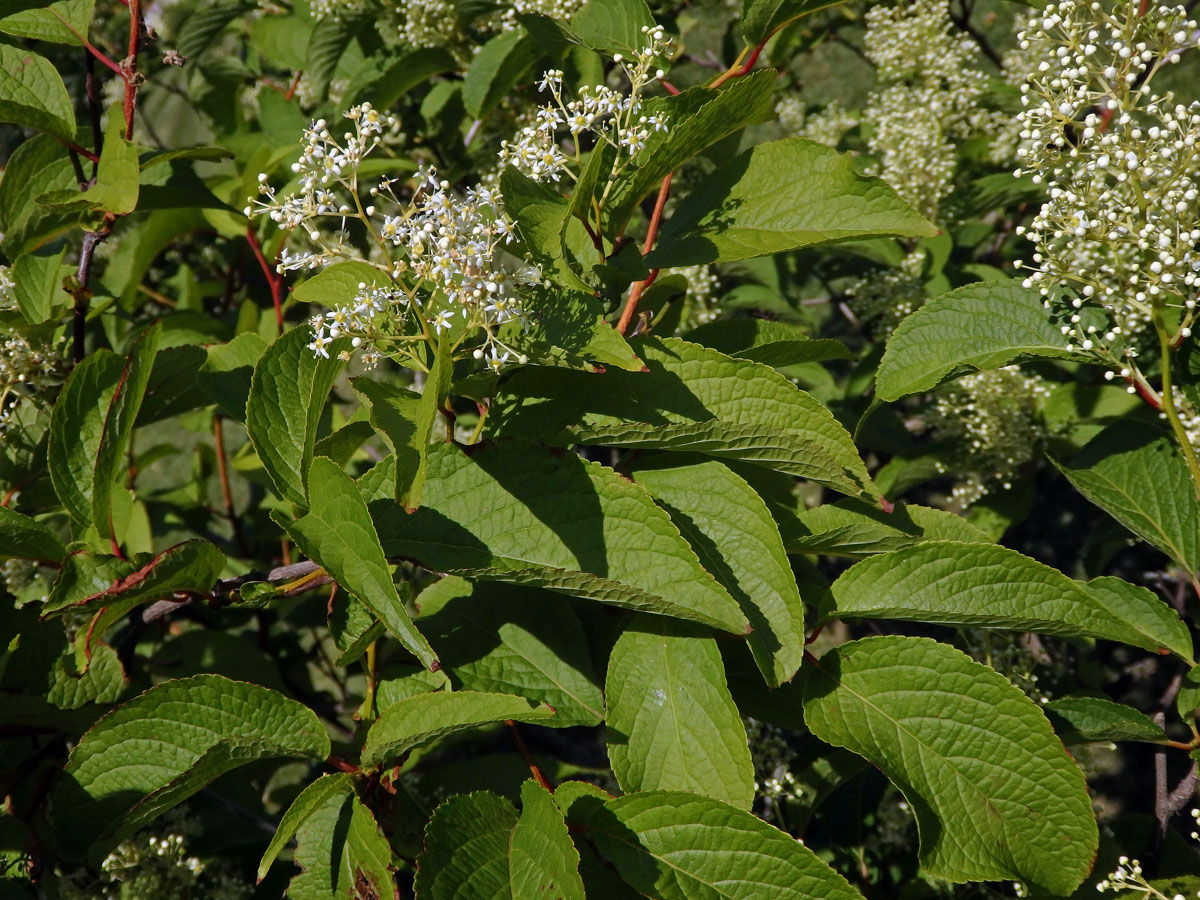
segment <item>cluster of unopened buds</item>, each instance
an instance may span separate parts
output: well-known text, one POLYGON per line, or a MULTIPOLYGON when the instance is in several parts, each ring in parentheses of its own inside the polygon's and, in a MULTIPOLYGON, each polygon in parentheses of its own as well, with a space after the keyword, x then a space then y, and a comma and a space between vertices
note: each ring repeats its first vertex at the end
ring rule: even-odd
POLYGON ((917 0, 899 5, 875 5, 866 13, 865 51, 876 67, 879 88, 871 93, 862 117, 870 125, 868 146, 879 162, 876 173, 892 186, 898 194, 929 219, 940 220, 942 202, 952 189, 961 141, 976 134, 989 134, 997 128, 998 115, 979 107, 989 81, 978 65, 980 51, 975 42, 952 23, 948 0, 917 0))
MULTIPOLYGON (((964 376, 946 387, 937 398, 929 422, 938 438, 955 442, 965 455, 952 469, 965 474, 952 489, 952 495, 959 504, 968 506, 995 489, 1010 489, 1019 468, 1035 457, 1047 435, 1038 407, 1049 397, 1050 387, 1040 378, 1024 373, 1016 365, 964 376)), ((938 471, 948 472, 949 467, 939 461, 938 471)))
POLYGON ((581 136, 590 135, 595 141, 609 144, 618 150, 618 169, 644 149, 652 133, 667 131, 668 123, 663 116, 643 114, 642 95, 647 86, 664 77, 665 73, 655 62, 668 52, 671 42, 660 25, 642 29, 648 43, 629 61, 619 54, 613 57, 624 69, 630 84, 628 95, 603 85, 580 87, 574 100, 564 96, 563 71, 547 70, 539 84, 539 91, 550 93, 553 102, 538 108, 536 122, 522 129, 513 140, 503 142, 500 153, 501 163, 513 167, 537 181, 559 181, 563 173, 574 179, 576 175, 569 166, 579 164, 582 151, 581 136), (563 151, 565 133, 570 135, 570 156, 563 151))
POLYGON ((1095 354, 1123 377, 1132 378, 1139 347, 1144 347, 1156 309, 1176 308, 1180 322, 1174 339, 1190 337, 1200 287, 1200 179, 1200 103, 1185 104, 1151 90, 1153 75, 1197 44, 1197 25, 1181 6, 1121 3, 1111 11, 1099 3, 1062 0, 1048 5, 1019 35, 1020 46, 1036 64, 1023 86, 1018 175, 1028 173, 1035 183, 1044 184, 1049 197, 1028 227, 1019 229, 1035 247, 1030 264, 1016 263, 1029 271, 1025 284, 1040 289, 1046 306, 1061 318, 1066 348, 1095 354))

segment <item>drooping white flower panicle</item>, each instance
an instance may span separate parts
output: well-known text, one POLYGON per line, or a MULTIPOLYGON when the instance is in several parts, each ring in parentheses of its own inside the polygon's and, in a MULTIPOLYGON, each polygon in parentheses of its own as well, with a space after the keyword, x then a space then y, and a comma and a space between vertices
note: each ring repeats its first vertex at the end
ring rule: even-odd
MULTIPOLYGON (((1048 434, 1040 416, 1039 406, 1050 396, 1050 386, 1039 377, 1022 372, 1016 365, 963 376, 940 391, 928 418, 935 437, 956 444, 961 456, 952 468, 962 476, 952 489, 952 497, 963 506, 969 506, 994 489, 1010 489, 1019 469, 1037 456, 1048 434)), ((941 471, 951 471, 944 464, 938 463, 941 471)))
POLYGON ((1110 8, 1102 3, 1061 0, 1046 7, 1018 37, 1032 68, 1023 87, 1018 169, 1046 187, 1047 199, 1027 228, 1018 229, 1033 245, 1032 260, 1016 264, 1027 271, 1026 285, 1040 289, 1046 306, 1064 319, 1064 343, 1068 348, 1093 353, 1125 378, 1136 377, 1137 357, 1155 334, 1150 326, 1154 307, 1177 307, 1183 320, 1177 337, 1189 337, 1200 287, 1200 152, 1200 103, 1182 104, 1169 93, 1154 93, 1153 75, 1197 44, 1197 26, 1181 6, 1120 3, 1110 8))

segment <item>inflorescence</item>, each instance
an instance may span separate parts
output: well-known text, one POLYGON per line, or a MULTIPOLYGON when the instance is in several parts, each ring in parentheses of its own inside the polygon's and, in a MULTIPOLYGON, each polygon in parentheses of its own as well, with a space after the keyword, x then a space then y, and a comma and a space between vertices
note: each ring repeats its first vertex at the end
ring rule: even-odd
POLYGON ((361 196, 359 164, 379 143, 384 129, 397 127, 394 117, 384 118, 367 103, 345 112, 355 129, 335 138, 324 119, 314 122, 305 132, 305 150, 292 168, 299 180, 296 189, 282 198, 260 174, 260 197, 245 213, 265 213, 283 228, 307 237, 308 249, 283 252, 277 270, 314 270, 348 259, 368 262, 378 273, 372 280, 359 282, 354 299, 314 319, 311 351, 325 357, 333 340, 346 335, 369 365, 383 354, 401 352, 414 341, 428 339, 462 324, 461 335, 479 330, 484 338, 473 354, 497 369, 510 360, 525 361, 498 336, 498 328, 511 321, 521 322, 524 315, 516 288, 541 281, 540 269, 504 254, 503 247, 512 240, 512 225, 502 212, 498 198, 486 187, 468 188, 461 197, 431 168, 421 168, 407 196, 398 187, 400 180, 386 178, 369 189, 366 205, 361 196), (364 225, 372 243, 366 261, 346 230, 352 220, 364 225))
POLYGON ((613 58, 623 67, 630 84, 628 95, 603 85, 582 87, 575 99, 565 98, 563 90, 563 73, 558 70, 546 71, 539 85, 539 90, 550 93, 553 102, 538 109, 535 123, 523 128, 513 140, 503 142, 500 153, 501 164, 513 167, 537 181, 559 181, 563 173, 573 180, 577 177, 570 165, 580 165, 582 151, 581 136, 590 136, 594 141, 607 143, 618 151, 612 179, 642 150, 653 132, 667 130, 669 124, 662 116, 642 114, 642 94, 647 87, 666 74, 655 63, 669 51, 670 40, 660 26, 644 27, 643 31, 649 43, 628 61, 619 54, 613 58), (571 156, 563 151, 563 136, 569 134, 571 156))
POLYGON ((1021 50, 1037 63, 1023 87, 1018 170, 1046 188, 1048 198, 1024 233, 1034 246, 1029 272, 1024 284, 1039 288, 1047 307, 1062 316, 1066 348, 1093 353, 1125 378, 1135 378, 1137 353, 1146 345, 1155 308, 1178 307, 1181 318, 1177 339, 1190 335, 1200 283, 1200 154, 1200 103, 1178 104, 1171 94, 1152 91, 1153 76, 1196 44, 1197 26, 1181 6, 1118 4, 1111 12, 1099 2, 1060 1, 1047 6, 1018 36, 1021 50))

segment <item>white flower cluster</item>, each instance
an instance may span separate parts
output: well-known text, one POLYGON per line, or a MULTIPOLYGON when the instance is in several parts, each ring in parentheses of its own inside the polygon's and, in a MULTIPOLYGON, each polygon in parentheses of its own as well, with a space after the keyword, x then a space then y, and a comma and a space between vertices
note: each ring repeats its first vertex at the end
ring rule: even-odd
POLYGON ((694 326, 707 323, 717 318, 719 314, 718 303, 719 299, 720 281, 712 265, 705 264, 677 268, 671 273, 683 276, 687 280, 688 308, 688 323, 694 326))
MULTIPOLYGON (((12 424, 15 411, 19 403, 51 384, 56 375, 56 360, 45 345, 31 343, 26 337, 14 331, 0 338, 0 438, 12 424)), ((0 309, 15 309, 15 287, 8 267, 0 266, 0 309)))
POLYGON ((441 47, 456 43, 460 36, 460 29, 458 25, 458 12, 455 4, 449 0, 406 0, 394 10, 401 17, 400 36, 401 44, 415 48, 441 47))
MULTIPOLYGON (((356 349, 368 342, 385 347, 399 320, 406 320, 409 311, 428 311, 428 323, 438 335, 452 327, 457 316, 468 326, 485 330, 484 346, 475 350, 475 359, 487 358, 489 366, 496 371, 512 358, 524 364, 525 358, 501 342, 496 329, 511 320, 523 321, 524 313, 514 287, 540 283, 541 271, 527 264, 511 275, 499 260, 502 245, 512 240, 512 229, 490 188, 468 189, 464 200, 454 196, 447 181, 439 180, 435 169, 422 169, 413 199, 398 213, 383 216, 378 235, 387 244, 401 251, 403 259, 392 268, 395 278, 406 275, 425 290, 425 298, 394 285, 381 287, 359 283, 359 292, 351 304, 334 308, 313 325, 313 341, 309 346, 318 356, 328 356, 327 344, 345 333, 356 349), (378 313, 385 313, 383 329, 376 320, 378 313)), ((383 192, 399 205, 389 182, 371 191, 376 198, 383 192)))
POLYGON ((483 341, 473 354, 497 370, 511 359, 524 363, 524 357, 504 343, 496 331, 509 321, 525 321, 516 287, 541 282, 541 270, 504 256, 502 246, 512 240, 512 226, 502 212, 500 201, 488 187, 471 188, 460 198, 432 168, 419 170, 409 196, 402 199, 396 192, 397 179, 385 179, 369 189, 366 205, 360 195, 359 165, 377 147, 386 128, 396 128, 395 117, 383 117, 367 103, 345 112, 355 128, 336 139, 323 119, 305 130, 305 147, 300 160, 291 167, 299 178, 295 191, 280 197, 265 174, 259 176, 259 197, 245 214, 264 213, 286 230, 299 232, 308 239, 308 250, 282 250, 278 271, 320 269, 339 260, 362 259, 346 228, 349 221, 361 222, 374 244, 370 262, 379 272, 372 282, 361 282, 353 299, 313 319, 311 349, 317 356, 328 357, 331 341, 346 335, 370 366, 384 353, 407 353, 412 342, 430 339, 461 322, 465 330, 482 329, 483 341))
POLYGON ((886 339, 902 320, 926 300, 924 270, 928 254, 924 249, 918 248, 906 254, 896 268, 878 270, 851 284, 846 290, 853 311, 876 339, 886 339))
POLYGON ((836 148, 846 133, 859 125, 859 118, 835 100, 831 102, 821 109, 807 116, 799 133, 803 137, 829 147, 836 148))
MULTIPOLYGON (((1140 861, 1124 856, 1119 856, 1117 869, 1096 885, 1097 892, 1118 891, 1139 894, 1154 900, 1188 900, 1183 893, 1175 893, 1170 897, 1149 884, 1143 874, 1140 861)), ((1200 897, 1200 892, 1195 896, 1200 897)))
POLYGON ((397 128, 398 122, 394 116, 384 117, 368 103, 349 109, 344 115, 353 122, 354 130, 344 132, 339 140, 330 130, 325 119, 317 119, 304 133, 305 146, 300 159, 290 167, 298 177, 297 189, 280 199, 264 172, 258 176, 260 197, 244 210, 246 217, 264 212, 285 230, 303 229, 312 241, 322 247, 323 253, 285 254, 279 270, 322 267, 329 249, 313 220, 328 217, 344 220, 361 212, 358 191, 358 166, 367 155, 379 145, 385 128, 397 128))
MULTIPOLYGON (((929 424, 937 438, 955 443, 966 455, 951 468, 966 475, 952 489, 953 499, 962 506, 969 506, 997 487, 1008 489, 1020 467, 1033 459, 1046 436, 1046 429, 1040 422, 1039 407, 1050 395, 1050 387, 1038 377, 1025 374, 1016 365, 964 376, 947 386, 937 397, 929 418, 929 424)), ((944 463, 938 463, 939 472, 951 471, 944 463)))
POLYGON ((310 16, 314 19, 328 19, 337 20, 344 16, 357 14, 367 6, 367 0, 310 0, 309 7, 310 16))
POLYGON ((569 163, 579 164, 581 155, 580 135, 589 135, 616 148, 619 152, 614 175, 644 148, 652 132, 667 130, 668 124, 663 117, 642 114, 641 96, 645 88, 666 74, 655 62, 668 51, 670 42, 661 26, 642 27, 649 43, 629 62, 618 54, 614 58, 624 69, 631 85, 628 95, 603 85, 581 87, 577 99, 564 99, 562 88, 563 74, 559 69, 546 71, 539 85, 539 90, 550 92, 554 102, 539 108, 535 124, 524 127, 512 141, 503 141, 500 153, 501 164, 512 166, 537 181, 558 181, 564 172, 574 179, 569 163), (563 152, 560 141, 564 132, 570 135, 572 151, 570 156, 563 152))
POLYGON ((1026 285, 1040 288, 1047 307, 1067 319, 1063 331, 1068 348, 1094 352, 1125 378, 1137 377, 1135 359, 1148 334, 1154 309, 1169 306, 1181 309, 1180 339, 1189 336, 1200 287, 1200 174, 1200 103, 1183 104, 1150 89, 1154 74, 1197 42, 1197 25, 1180 6, 1119 4, 1111 11, 1099 2, 1060 1, 1047 6, 1019 35, 1020 47, 1038 61, 1023 87, 1018 175, 1025 171, 1045 186, 1049 197, 1024 233, 1035 246, 1026 285))
POLYGON ((504 31, 510 31, 517 27, 520 15, 529 14, 543 15, 565 23, 582 4, 583 0, 513 0, 505 5, 499 16, 498 27, 504 31))
POLYGON ((211 900, 246 900, 253 892, 253 883, 236 870, 234 865, 218 858, 206 861, 188 853, 188 843, 199 833, 194 821, 188 821, 186 810, 176 809, 155 825, 166 830, 158 833, 143 832, 120 843, 101 863, 99 873, 94 874, 82 867, 60 872, 59 889, 63 900, 94 900, 98 897, 121 898, 205 897, 211 900))
POLYGON ((924 216, 937 221, 942 202, 950 192, 957 163, 957 146, 964 138, 996 130, 997 115, 978 107, 987 86, 987 77, 978 67, 980 52, 969 37, 953 27, 949 13, 949 0, 918 0, 904 5, 874 5, 866 14, 865 52, 876 66, 880 88, 871 94, 862 117, 872 128, 867 146, 879 160, 879 175, 924 216))

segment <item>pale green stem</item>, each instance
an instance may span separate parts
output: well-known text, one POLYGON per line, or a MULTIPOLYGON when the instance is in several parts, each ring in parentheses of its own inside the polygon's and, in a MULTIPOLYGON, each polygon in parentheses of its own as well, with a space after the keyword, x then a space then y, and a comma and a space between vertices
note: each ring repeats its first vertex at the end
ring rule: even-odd
POLYGON ((1200 463, 1176 407, 1171 371, 1171 339, 1160 308, 1155 308, 1153 315, 1153 322, 1159 338, 1162 373, 1161 380, 1162 384, 1161 391, 1162 408, 1167 417, 1188 467, 1196 496, 1200 502, 1200 463))

